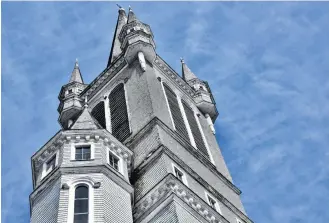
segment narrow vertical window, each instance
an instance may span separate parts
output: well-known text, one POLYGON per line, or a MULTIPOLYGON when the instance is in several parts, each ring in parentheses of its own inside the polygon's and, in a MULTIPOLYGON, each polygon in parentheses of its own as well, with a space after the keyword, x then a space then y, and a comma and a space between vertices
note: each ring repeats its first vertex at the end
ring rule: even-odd
POLYGON ((163 84, 166 96, 168 101, 169 107, 172 117, 175 127, 177 133, 178 133, 183 137, 186 139, 190 139, 189 138, 184 121, 178 102, 176 94, 170 89, 167 85, 163 84))
POLYGON ((127 139, 130 134, 128 115, 126 103, 125 93, 123 84, 119 84, 119 85, 115 87, 109 96, 109 102, 111 117, 112 134, 120 141, 122 142, 126 139, 127 139))
POLYGON ((106 128, 105 111, 104 102, 102 101, 99 103, 93 108, 91 113, 92 115, 104 129, 106 128))
POLYGON ((86 186, 78 186, 75 191, 74 208, 74 223, 88 223, 88 215, 89 211, 88 210, 89 206, 88 203, 89 199, 88 194, 88 187, 86 186))
POLYGON ((50 171, 54 169, 55 169, 56 163, 56 155, 54 155, 48 162, 47 160, 46 167, 46 171, 50 171))
POLYGON ((182 101, 182 102, 186 115, 191 131, 197 148, 198 149, 208 158, 210 158, 206 147, 202 137, 202 135, 196 120, 193 110, 188 106, 186 102, 182 101))
POLYGON ((112 167, 118 171, 119 171, 119 159, 114 155, 110 152, 109 155, 109 163, 112 167))

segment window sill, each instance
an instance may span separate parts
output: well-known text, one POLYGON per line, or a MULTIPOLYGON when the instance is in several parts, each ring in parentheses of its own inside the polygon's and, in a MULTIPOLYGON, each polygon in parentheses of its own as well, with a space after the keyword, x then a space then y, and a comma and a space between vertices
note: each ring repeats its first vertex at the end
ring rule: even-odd
POLYGON ((75 160, 69 160, 72 162, 85 162, 94 161, 95 159, 82 160, 78 160, 74 159, 75 160))

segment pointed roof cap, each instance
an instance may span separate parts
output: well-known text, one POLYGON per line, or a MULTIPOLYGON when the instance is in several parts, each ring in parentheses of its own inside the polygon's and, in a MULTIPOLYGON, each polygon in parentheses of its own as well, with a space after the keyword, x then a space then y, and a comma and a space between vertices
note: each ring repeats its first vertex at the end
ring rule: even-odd
POLYGON ((85 97, 85 105, 83 110, 80 114, 76 120, 70 128, 71 129, 99 129, 101 128, 98 122, 93 118, 88 110, 87 97, 85 97))
POLYGON ((83 85, 83 81, 81 73, 79 68, 78 59, 76 59, 75 65, 73 70, 71 76, 69 83, 75 82, 82 83, 83 85))
POLYGON ((189 68, 185 63, 183 58, 181 58, 182 68, 182 76, 185 81, 191 80, 197 78, 197 77, 189 68))
POLYGON ((132 21, 137 21, 138 20, 136 16, 132 10, 130 6, 129 6, 128 21, 127 23, 134 22, 132 21))

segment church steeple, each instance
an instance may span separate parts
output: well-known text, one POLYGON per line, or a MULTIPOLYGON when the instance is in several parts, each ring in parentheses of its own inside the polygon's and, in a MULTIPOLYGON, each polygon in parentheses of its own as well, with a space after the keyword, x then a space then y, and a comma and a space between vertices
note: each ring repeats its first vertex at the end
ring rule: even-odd
POLYGON ((69 83, 71 83, 75 82, 83 84, 84 83, 82 77, 79 67, 78 60, 77 58, 76 60, 73 71, 72 70, 71 79, 70 77, 69 83))
POLYGON ((184 61, 183 57, 182 59, 181 57, 182 69, 182 76, 185 81, 190 81, 188 80, 196 79, 197 77, 189 68, 184 61))
POLYGON ((117 24, 115 30, 113 38, 111 50, 107 66, 110 66, 111 62, 113 62, 121 53, 122 52, 120 46, 121 48, 121 43, 119 39, 119 35, 122 28, 127 22, 127 18, 125 10, 120 5, 116 5, 119 7, 118 14, 117 24))

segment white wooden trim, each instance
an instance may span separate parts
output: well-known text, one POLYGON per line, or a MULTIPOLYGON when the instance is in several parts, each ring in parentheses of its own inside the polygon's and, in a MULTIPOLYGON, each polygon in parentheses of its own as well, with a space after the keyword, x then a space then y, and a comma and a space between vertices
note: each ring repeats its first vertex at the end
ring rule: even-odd
POLYGON ((176 129, 172 115, 171 110, 170 108, 168 99, 164 88, 163 81, 161 80, 162 91, 163 91, 165 98, 167 107, 169 114, 173 127, 174 130, 176 130, 176 129))
POLYGON ((210 205, 210 202, 208 197, 209 197, 215 201, 216 202, 215 207, 216 211, 222 215, 222 214, 219 204, 218 200, 214 198, 211 194, 206 191, 205 192, 206 199, 208 204, 210 205))
POLYGON ((104 104, 105 114, 106 130, 109 131, 111 133, 112 133, 111 122, 110 110, 109 103, 109 95, 104 95, 104 104))
POLYGON ((185 125, 190 139, 190 141, 193 147, 196 148, 196 144, 194 139, 193 134, 190 127, 185 111, 185 110, 182 103, 181 99, 178 95, 177 98, 178 101, 179 107, 181 111, 185 125))
POLYGON ((186 173, 180 168, 176 165, 177 164, 172 163, 172 169, 174 176, 176 176, 175 172, 175 168, 179 170, 179 171, 183 173, 182 179, 184 184, 187 186, 188 186, 187 178, 186 177, 186 173))
POLYGON ((193 110, 194 116, 195 118, 199 129, 204 143, 210 158, 210 161, 215 165, 216 165, 211 152, 205 136, 201 125, 199 119, 199 118, 193 110))
POLYGON ((88 188, 88 223, 94 223, 94 192, 93 183, 92 181, 85 178, 83 178, 74 182, 69 185, 69 192, 68 211, 68 219, 67 223, 73 223, 74 219, 74 206, 75 194, 75 190, 78 186, 82 185, 86 185, 88 188))
POLYGON ((50 156, 49 157, 49 158, 45 160, 42 166, 42 168, 41 179, 42 179, 50 173, 53 169, 54 168, 51 168, 47 170, 47 162, 53 158, 55 156, 56 156, 55 161, 55 169, 58 165, 59 161, 59 150, 58 150, 50 156))
POLYGON ((81 143, 72 143, 71 146, 71 157, 70 155, 71 159, 69 160, 75 160, 75 155, 76 147, 81 146, 90 146, 90 158, 91 160, 95 158, 95 147, 94 143, 90 142, 90 143, 83 142, 81 143))
POLYGON ((123 171, 124 173, 123 168, 123 161, 121 157, 117 155, 107 147, 107 151, 106 158, 108 164, 110 165, 109 158, 109 153, 111 153, 111 155, 115 156, 118 160, 118 172, 121 172, 119 173, 124 174, 123 171))

